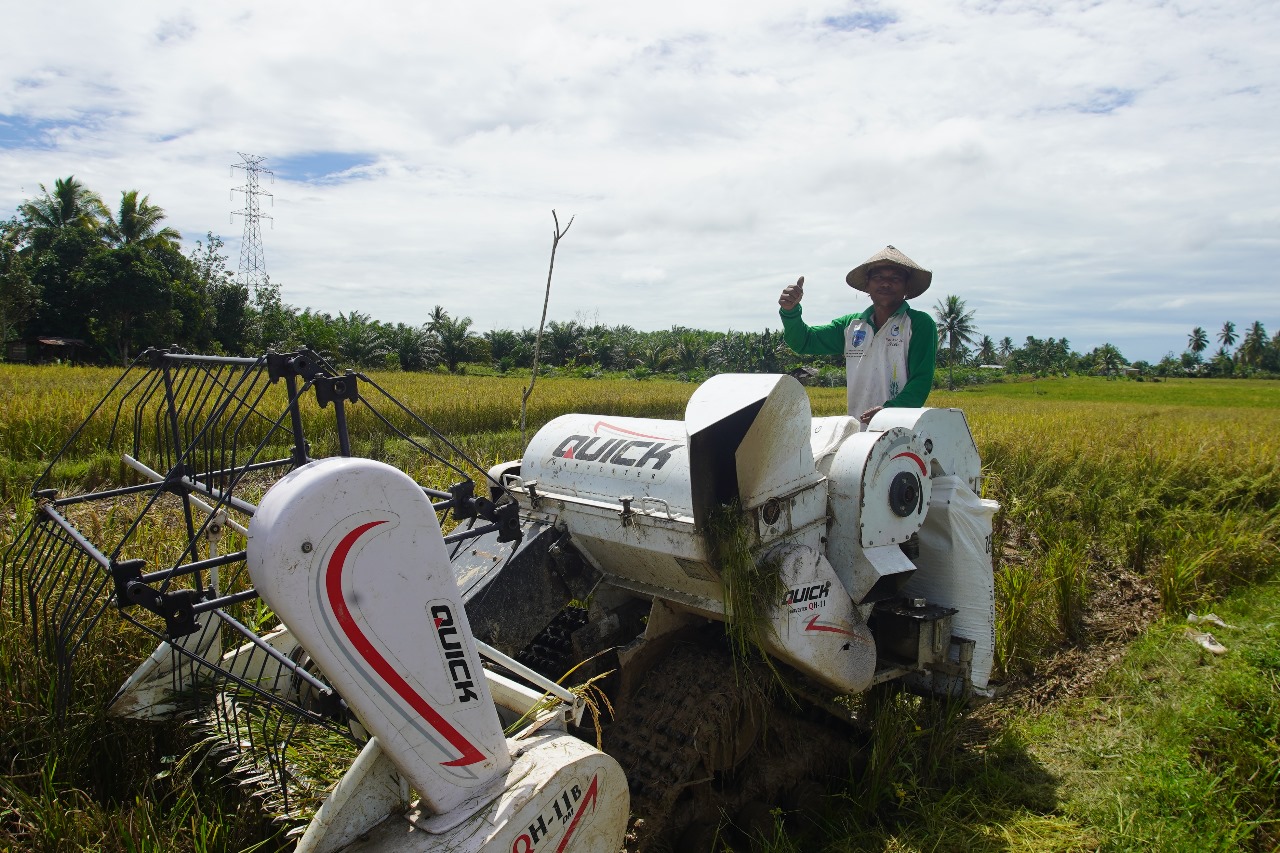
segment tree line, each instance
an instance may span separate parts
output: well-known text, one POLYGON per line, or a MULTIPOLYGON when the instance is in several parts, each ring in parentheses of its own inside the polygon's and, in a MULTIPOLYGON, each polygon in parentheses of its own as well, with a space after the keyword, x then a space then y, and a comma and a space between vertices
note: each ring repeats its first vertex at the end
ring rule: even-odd
MULTIPOLYGON (((357 310, 333 315, 283 303, 278 285, 268 281, 253 290, 235 280, 220 238, 210 233, 185 255, 177 231, 164 225, 165 211, 137 189, 122 191, 115 209, 71 175, 19 206, 13 218, 0 222, 0 343, 50 336, 85 341, 84 360, 125 364, 147 345, 178 346, 196 352, 239 355, 306 347, 329 356, 342 365, 370 369, 459 371, 468 363, 503 372, 532 368, 537 332, 534 328, 476 331, 470 317, 452 315, 437 304, 422 325, 382 323, 357 310)), ((666 330, 642 331, 626 325, 611 326, 580 317, 546 324, 541 344, 540 365, 584 376, 621 372, 638 378, 664 374, 694 380, 719 372, 785 372, 804 367, 824 384, 843 384, 843 356, 799 356, 788 350, 779 331, 708 331, 676 326, 666 330)), ((973 311, 956 295, 946 295, 932 307, 939 329, 939 362, 948 383, 975 381, 983 366, 1030 374, 1095 373, 1118 375, 1131 366, 1110 343, 1081 354, 1065 339, 1027 337, 1021 345, 979 334, 973 311)), ((1202 328, 1195 329, 1181 358, 1169 354, 1157 364, 1137 363, 1138 370, 1163 375, 1234 375, 1259 371, 1280 372, 1280 334, 1269 340, 1259 321, 1239 336, 1230 322, 1219 335, 1220 350, 1206 360, 1208 337, 1202 328)))

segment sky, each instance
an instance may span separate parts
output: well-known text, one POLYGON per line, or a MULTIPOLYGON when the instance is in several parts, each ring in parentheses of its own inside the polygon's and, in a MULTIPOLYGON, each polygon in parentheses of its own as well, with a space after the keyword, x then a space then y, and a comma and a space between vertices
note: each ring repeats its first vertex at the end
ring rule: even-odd
POLYGON ((949 294, 963 298, 980 332, 993 338, 1064 337, 1081 353, 1110 341, 1131 361, 1182 352, 1195 325, 1215 336, 1226 321, 1280 331, 1280 5, 1272 2, 1007 0, 879 2, 511 2, 217 2, 7 3, 0 38, 0 219, 59 178, 74 175, 114 208, 124 190, 137 189, 161 206, 189 249, 209 232, 221 236, 236 269, 244 230, 242 154, 263 158, 262 235, 266 270, 288 304, 331 313, 358 311, 387 322, 424 323, 433 305, 472 319, 476 331, 539 325, 556 217, 565 233, 556 252, 548 318, 661 330, 675 325, 714 330, 778 328, 777 299, 782 287, 805 275, 805 318, 816 324, 870 305, 843 282, 847 271, 890 243, 934 273, 932 288, 911 304, 927 311, 949 294))

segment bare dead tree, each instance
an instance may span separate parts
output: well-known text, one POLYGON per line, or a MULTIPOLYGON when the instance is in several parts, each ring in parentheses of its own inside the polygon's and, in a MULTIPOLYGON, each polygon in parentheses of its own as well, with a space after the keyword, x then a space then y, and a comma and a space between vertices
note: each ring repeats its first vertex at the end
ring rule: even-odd
POLYGON ((535 349, 533 359, 530 385, 522 394, 520 425, 521 435, 521 448, 525 446, 527 402, 535 387, 539 364, 541 343, 549 300, 550 291, 556 251, 560 240, 566 235, 574 219, 573 215, 562 231, 560 227, 556 212, 553 208, 552 213, 555 225, 542 314, 535 342, 535 349))

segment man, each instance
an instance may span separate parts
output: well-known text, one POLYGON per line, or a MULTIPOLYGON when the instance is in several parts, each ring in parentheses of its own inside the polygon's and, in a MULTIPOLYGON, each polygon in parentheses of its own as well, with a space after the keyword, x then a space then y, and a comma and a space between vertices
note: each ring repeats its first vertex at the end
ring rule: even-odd
POLYGON ((930 286, 932 275, 891 245, 849 272, 845 279, 850 286, 869 294, 873 304, 863 312, 840 317, 825 325, 809 326, 802 319, 803 276, 783 290, 779 300, 785 342, 798 354, 821 355, 844 353, 846 361, 848 413, 859 418, 864 427, 884 407, 922 407, 932 387, 938 341, 935 322, 927 313, 911 309, 905 300, 921 295, 930 286))

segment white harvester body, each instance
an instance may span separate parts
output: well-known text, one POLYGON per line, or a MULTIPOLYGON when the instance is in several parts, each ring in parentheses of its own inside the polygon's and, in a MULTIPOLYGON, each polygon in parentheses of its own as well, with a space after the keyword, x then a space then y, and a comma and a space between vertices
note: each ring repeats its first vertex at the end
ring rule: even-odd
MULTIPOLYGON (((964 415, 957 409, 885 409, 863 431, 848 417, 813 419, 804 387, 788 376, 725 374, 710 379, 691 395, 684 422, 574 414, 549 421, 530 442, 517 473, 502 474, 527 515, 566 527, 576 547, 603 576, 607 584, 716 620, 733 619, 707 524, 714 507, 734 499, 748 521, 755 559, 777 564, 788 593, 769 614, 764 643, 771 653, 838 692, 861 692, 877 679, 877 665, 890 677, 967 662, 975 654, 978 689, 986 688, 994 620, 989 531, 994 504, 976 498, 982 472, 964 415), (888 667, 869 627, 875 605, 907 594, 917 610, 934 607, 932 614, 901 612, 909 633, 923 626, 931 631, 902 667, 888 667), (932 505, 933 482, 949 476, 946 507, 928 541, 965 540, 954 545, 970 555, 971 570, 957 573, 936 546, 908 556, 903 546, 918 543, 932 505), (953 648, 951 618, 963 613, 963 639, 974 642, 953 648), (956 509, 978 507, 976 524, 970 517, 951 519, 956 509), (974 498, 956 507, 957 488, 974 498)), ((968 671, 959 689, 970 690, 968 671)))

